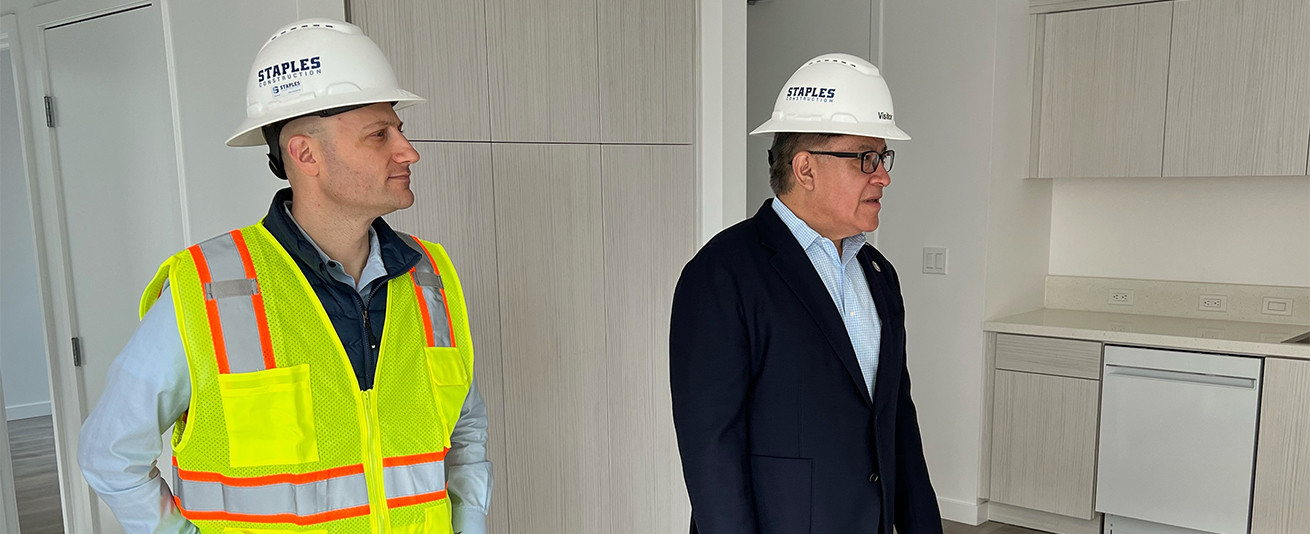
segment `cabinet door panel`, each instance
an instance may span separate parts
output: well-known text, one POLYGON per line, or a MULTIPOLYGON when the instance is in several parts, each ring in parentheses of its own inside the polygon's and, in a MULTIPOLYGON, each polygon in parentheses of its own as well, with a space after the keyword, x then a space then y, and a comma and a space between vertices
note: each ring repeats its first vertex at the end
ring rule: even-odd
POLYGON ((1310 143, 1310 45, 1310 2, 1299 0, 1198 0, 1175 3, 1169 70, 1168 107, 1165 132, 1164 175, 1173 176, 1306 175, 1310 143))
POLYGON ((1099 381, 998 370, 995 374, 991 487, 991 500, 1006 504, 1084 519, 1093 518, 1093 506, 1099 399, 1099 381))
POLYGON ((349 0, 348 5, 351 22, 357 25, 382 48, 394 68, 401 87, 428 99, 426 103, 402 110, 398 113, 405 123, 407 137, 416 140, 437 140, 484 141, 489 139, 490 118, 484 0, 436 0, 416 2, 397 0, 349 0))
POLYGON ((1101 363, 1102 345, 1098 342, 1006 334, 998 334, 996 338, 995 366, 999 369, 1099 380, 1101 375, 1101 363))
POLYGON ((694 252, 694 206, 693 151, 690 146, 622 146, 601 147, 605 308, 606 366, 611 457, 625 460, 610 463, 610 507, 615 511, 605 532, 666 533, 686 529, 689 508, 673 424, 668 361, 669 317, 673 291, 681 268, 694 252))
POLYGON ((495 141, 561 142, 600 142, 599 70, 598 53, 597 0, 487 0, 487 29, 491 88, 491 139, 495 141))
POLYGON ((1047 15, 1041 76, 1038 178, 1082 177, 1139 177, 1160 176, 1165 122, 1165 102, 1169 55, 1169 29, 1172 6, 1171 2, 1047 15))
POLYGON ((690 0, 646 0, 638 2, 601 2, 599 6, 599 33, 601 138, 606 142, 657 143, 691 143, 692 131, 694 86, 692 82, 694 31, 694 3, 690 0))
POLYGON ((495 247, 499 284, 506 429, 506 464, 496 471, 513 473, 507 492, 511 527, 517 532, 563 533, 608 532, 615 511, 611 505, 611 439, 607 386, 609 359, 606 349, 600 146, 493 144, 492 151, 495 243, 483 243, 495 247))
POLYGON ((1268 534, 1297 531, 1310 524, 1310 481, 1310 362, 1269 357, 1265 363, 1261 416, 1257 454, 1251 534, 1268 534))

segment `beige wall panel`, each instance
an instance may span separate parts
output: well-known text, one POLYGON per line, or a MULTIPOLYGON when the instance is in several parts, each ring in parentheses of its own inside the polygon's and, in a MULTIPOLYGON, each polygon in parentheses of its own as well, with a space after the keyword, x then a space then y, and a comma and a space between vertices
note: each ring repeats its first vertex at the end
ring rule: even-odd
POLYGON ((494 487, 489 525, 492 534, 509 534, 507 490, 513 483, 513 473, 506 470, 506 427, 501 349, 499 300, 491 171, 491 148, 489 144, 442 143, 413 143, 422 158, 412 168, 412 188, 416 198, 414 206, 385 217, 395 229, 441 244, 453 261, 465 293, 475 353, 475 376, 488 410, 489 426, 488 456, 493 465, 494 487))
POLYGON ((379 45, 389 58, 402 87, 428 99, 426 103, 399 111, 409 139, 436 140, 484 141, 490 139, 490 92, 488 88, 485 0, 426 0, 417 2, 398 0, 348 0, 348 17, 379 45))
POLYGON ((1165 100, 1168 79, 1170 2, 1046 15, 1041 72, 1042 82, 1038 178, 1160 176, 1163 148, 1165 100))
POLYGON ((509 495, 510 522, 513 532, 553 533, 608 532, 612 514, 609 473, 611 464, 607 372, 599 146, 502 144, 493 146, 495 210, 505 386, 508 459, 504 470, 513 474, 509 495))
POLYGON ((1251 534, 1270 534, 1302 531, 1310 522, 1310 454, 1310 361, 1269 358, 1265 360, 1265 368, 1256 467, 1251 534))
POLYGON ((693 2, 689 0, 653 0, 638 2, 599 2, 600 115, 601 139, 606 142, 659 143, 690 143, 693 113, 692 96, 695 92, 692 80, 694 32, 693 2))
POLYGON ((996 502, 1083 519, 1092 519, 1096 461, 1099 385, 1098 381, 997 370, 995 374, 991 484, 990 498, 996 502))
POLYGON ((694 183, 693 154, 691 146, 605 146, 601 153, 603 183, 606 319, 609 392, 610 455, 617 460, 611 464, 610 495, 614 512, 606 532, 676 533, 686 530, 690 509, 681 470, 671 412, 668 370, 669 315, 673 290, 682 267, 694 252, 694 183))
POLYGON ((1303 0, 1199 0, 1176 3, 1172 34, 1165 140, 1164 175, 1171 176, 1306 175, 1310 137, 1310 41, 1310 3, 1303 0))
POLYGON ((491 139, 497 141, 600 142, 599 76, 597 31, 597 0, 486 0, 491 97, 491 139))

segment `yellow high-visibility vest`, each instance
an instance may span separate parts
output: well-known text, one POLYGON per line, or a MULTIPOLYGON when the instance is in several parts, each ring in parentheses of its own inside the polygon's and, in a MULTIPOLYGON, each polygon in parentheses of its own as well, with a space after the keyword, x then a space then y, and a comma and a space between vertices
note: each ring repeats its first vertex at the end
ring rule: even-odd
POLYGON ((180 512, 204 533, 268 534, 277 532, 451 534, 451 504, 447 494, 444 458, 471 382, 473 355, 463 294, 455 271, 442 246, 400 234, 424 258, 413 270, 388 281, 385 323, 373 390, 360 391, 345 349, 314 292, 296 263, 260 223, 194 245, 166 260, 141 298, 142 317, 169 283, 188 360, 192 393, 188 409, 177 422, 173 437, 174 469, 171 487, 180 512))

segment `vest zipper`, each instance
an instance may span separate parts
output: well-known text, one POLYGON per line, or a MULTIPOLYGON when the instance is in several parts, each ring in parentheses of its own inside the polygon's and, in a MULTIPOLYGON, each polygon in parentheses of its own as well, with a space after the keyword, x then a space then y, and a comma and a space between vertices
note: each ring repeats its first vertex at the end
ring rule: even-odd
POLYGON ((380 457, 381 439, 375 419, 376 400, 372 390, 361 391, 363 397, 364 413, 366 425, 365 448, 367 452, 366 480, 374 525, 373 532, 380 534, 387 532, 385 527, 388 515, 383 476, 383 467, 380 457))

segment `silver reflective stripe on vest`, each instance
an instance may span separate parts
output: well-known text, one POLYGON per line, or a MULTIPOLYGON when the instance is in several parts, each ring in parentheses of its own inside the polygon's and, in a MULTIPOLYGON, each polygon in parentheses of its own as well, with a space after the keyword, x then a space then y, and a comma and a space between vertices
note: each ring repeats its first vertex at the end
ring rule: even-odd
POLYGON ((388 498, 406 497, 429 494, 446 489, 444 461, 438 461, 411 465, 385 467, 383 471, 384 485, 385 492, 388 498))
POLYGON ((224 512, 232 514, 271 515, 287 514, 304 517, 369 505, 365 475, 361 473, 299 484, 281 483, 253 486, 238 486, 215 482, 190 481, 181 478, 175 469, 172 489, 183 510, 189 512, 224 512))
POLYGON ((230 373, 241 373, 265 370, 259 329, 251 296, 259 292, 257 281, 246 276, 242 259, 231 234, 224 234, 198 244, 208 266, 212 281, 204 287, 206 299, 217 301, 224 345, 230 373))
POLYGON ((452 347, 451 330, 445 300, 441 293, 444 285, 423 246, 414 237, 401 233, 397 233, 402 239, 421 255, 420 263, 415 266, 414 281, 420 288, 426 301, 433 333, 433 347, 452 347))

